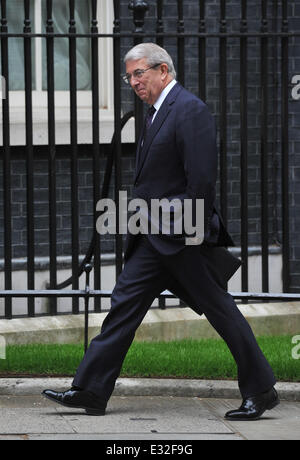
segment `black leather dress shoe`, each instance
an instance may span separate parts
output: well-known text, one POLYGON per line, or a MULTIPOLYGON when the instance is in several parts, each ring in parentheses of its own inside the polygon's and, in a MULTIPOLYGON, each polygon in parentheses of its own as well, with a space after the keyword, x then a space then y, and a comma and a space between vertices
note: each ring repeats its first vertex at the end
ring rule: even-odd
POLYGON ((225 414, 225 419, 234 421, 245 420, 257 420, 266 410, 270 410, 277 406, 280 402, 279 401, 278 395, 275 389, 271 387, 271 389, 263 393, 256 396, 247 398, 243 400, 241 407, 239 409, 230 411, 225 414))
POLYGON ((48 389, 43 391, 42 395, 46 397, 52 401, 56 402, 66 407, 71 408, 77 408, 84 409, 88 415, 105 415, 106 406, 106 402, 99 400, 101 399, 89 391, 81 390, 74 387, 64 392, 58 392, 48 389))

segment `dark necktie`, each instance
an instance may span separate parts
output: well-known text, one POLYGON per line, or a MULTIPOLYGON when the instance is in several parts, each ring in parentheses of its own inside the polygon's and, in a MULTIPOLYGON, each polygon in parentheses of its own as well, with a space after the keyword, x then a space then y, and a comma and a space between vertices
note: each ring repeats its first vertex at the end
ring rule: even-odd
POLYGON ((148 110, 146 115, 144 132, 143 133, 142 148, 144 144, 149 130, 150 129, 153 117, 156 111, 155 107, 153 106, 151 106, 148 110))

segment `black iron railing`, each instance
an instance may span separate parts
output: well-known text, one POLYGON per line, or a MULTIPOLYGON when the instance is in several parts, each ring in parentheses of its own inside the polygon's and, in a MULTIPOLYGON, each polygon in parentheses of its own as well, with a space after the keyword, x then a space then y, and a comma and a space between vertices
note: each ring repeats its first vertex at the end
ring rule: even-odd
MULTIPOLYGON (((129 32, 123 31, 121 25, 121 1, 113 1, 114 15, 113 33, 107 34, 99 33, 97 14, 98 0, 89 1, 91 16, 90 32, 78 34, 75 17, 76 0, 69 0, 69 27, 67 33, 55 33, 53 25, 53 6, 51 0, 46 1, 46 20, 44 33, 35 33, 32 29, 33 13, 30 9, 30 0, 24 0, 24 29, 17 33, 11 33, 7 19, 7 0, 1 0, 0 38, 1 42, 1 64, 2 74, 6 82, 6 96, 2 103, 3 146, 1 150, 3 161, 4 269, 4 290, 0 290, 0 297, 5 299, 5 318, 13 318, 12 297, 23 297, 28 299, 28 316, 35 316, 34 299, 38 297, 50 297, 50 315, 57 314, 57 297, 73 297, 73 314, 79 313, 79 298, 95 297, 94 312, 101 312, 101 298, 110 296, 111 292, 101 289, 101 240, 95 231, 84 261, 79 264, 78 156, 77 79, 76 47, 78 39, 83 38, 90 40, 91 60, 93 187, 94 227, 96 228, 96 204, 99 199, 107 196, 110 180, 113 174, 115 195, 122 187, 122 175, 121 162, 122 154, 121 131, 130 117, 135 116, 135 137, 139 135, 143 118, 143 104, 135 98, 135 110, 122 117, 122 95, 120 77, 122 71, 121 52, 123 40, 132 39, 132 45, 151 39, 163 46, 166 39, 175 38, 178 80, 185 85, 185 64, 188 53, 185 40, 193 38, 198 45, 198 95, 206 101, 207 51, 207 39, 216 38, 219 42, 219 87, 220 205, 224 220, 228 222, 228 128, 227 111, 228 41, 233 38, 240 44, 240 131, 241 255, 243 262, 242 271, 241 292, 233 293, 235 298, 245 300, 291 300, 300 299, 300 295, 290 292, 289 190, 289 126, 288 122, 289 44, 292 38, 299 37, 300 33, 288 32, 288 1, 273 2, 273 12, 277 21, 279 2, 281 6, 281 30, 273 29, 268 18, 270 2, 261 0, 261 31, 249 31, 247 14, 249 2, 241 0, 240 26, 239 31, 231 31, 228 27, 225 0, 220 0, 219 31, 209 31, 206 22, 206 0, 194 1, 199 7, 197 21, 198 31, 188 31, 185 25, 184 1, 177 0, 177 31, 165 31, 166 19, 163 15, 165 2, 161 0, 151 2, 136 0, 128 2, 135 30, 129 32), (9 41, 15 38, 22 39, 24 44, 24 59, 27 190, 26 204, 27 234, 27 290, 12 290, 12 244, 11 157, 10 99, 10 83, 15 76, 9 73, 9 41), (35 226, 33 134, 32 77, 32 45, 35 38, 41 38, 46 44, 48 133, 49 203, 49 290, 39 290, 35 289, 35 226), (61 283, 57 283, 56 180, 55 84, 54 59, 54 43, 57 38, 67 38, 69 47, 70 141, 71 148, 72 276, 61 283), (248 162, 248 52, 250 39, 258 39, 260 50, 261 100, 261 124, 258 130, 261 158, 261 206, 262 293, 250 293, 248 283, 248 162), (280 88, 280 126, 275 125, 281 136, 281 180, 282 264, 283 292, 275 294, 269 292, 269 173, 268 159, 270 139, 269 134, 269 94, 270 78, 268 67, 270 54, 281 63, 281 82, 276 81, 275 93, 280 88), (99 128, 99 38, 113 39, 114 97, 114 132, 103 184, 99 181, 101 165, 99 155, 100 134, 99 128), (79 289, 79 278, 91 261, 94 269, 94 289, 79 289), (150 7, 155 8, 156 20, 156 31, 145 31, 145 16, 150 7)), ((116 276, 122 269, 122 235, 115 236, 116 276)), ((164 299, 173 295, 166 293, 160 297, 160 306, 164 307, 164 299)))

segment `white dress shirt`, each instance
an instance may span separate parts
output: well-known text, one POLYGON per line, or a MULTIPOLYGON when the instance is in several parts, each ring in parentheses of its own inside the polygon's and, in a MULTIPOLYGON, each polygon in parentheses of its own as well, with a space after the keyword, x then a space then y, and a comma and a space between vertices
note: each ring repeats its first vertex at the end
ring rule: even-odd
POLYGON ((177 82, 174 78, 163 90, 160 95, 156 102, 153 105, 156 110, 155 114, 153 115, 152 122, 153 123, 159 109, 163 103, 165 99, 173 87, 174 87, 177 82))

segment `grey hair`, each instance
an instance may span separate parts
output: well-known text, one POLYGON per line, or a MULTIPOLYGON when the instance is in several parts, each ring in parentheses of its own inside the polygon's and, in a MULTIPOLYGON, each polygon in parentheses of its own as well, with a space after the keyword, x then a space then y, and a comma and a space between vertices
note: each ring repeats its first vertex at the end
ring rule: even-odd
POLYGON ((161 64, 163 63, 167 64, 168 68, 168 72, 175 80, 176 76, 176 73, 173 62, 171 57, 166 50, 154 43, 142 43, 135 46, 130 50, 126 53, 124 60, 125 63, 131 60, 137 60, 145 58, 150 66, 157 64, 161 64))

